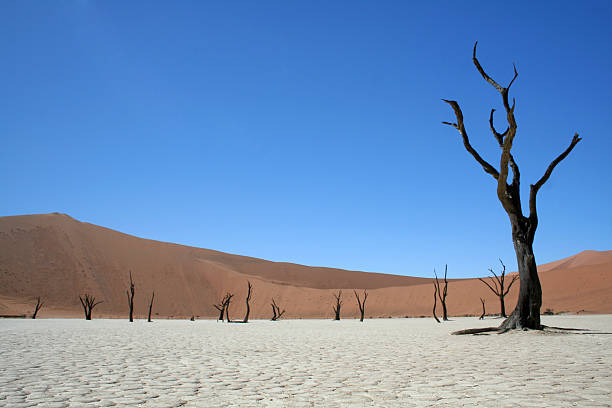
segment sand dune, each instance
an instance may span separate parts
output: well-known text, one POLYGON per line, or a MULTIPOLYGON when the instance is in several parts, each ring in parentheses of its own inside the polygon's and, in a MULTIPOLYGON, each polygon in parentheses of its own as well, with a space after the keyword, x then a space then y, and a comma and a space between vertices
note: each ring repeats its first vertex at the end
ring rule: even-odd
MULTIPOLYGON (((270 301, 273 296, 287 311, 286 316, 292 318, 331 318, 332 291, 344 289, 344 317, 354 317, 359 313, 351 289, 368 289, 367 317, 430 315, 433 292, 430 279, 298 265, 229 254, 216 251, 142 239, 88 223, 81 222, 61 213, 23 216, 0 217, 0 315, 31 314, 34 297, 42 296, 47 302, 39 317, 69 317, 82 315, 77 295, 88 292, 104 302, 94 310, 94 317, 124 317, 127 312, 126 290, 131 269, 136 285, 135 309, 137 317, 144 317, 152 290, 156 292, 154 311, 160 317, 215 317, 216 311, 212 306, 227 290, 236 294, 230 310, 233 317, 239 318, 243 315, 247 279, 253 283, 255 291, 251 317, 256 318, 269 318, 271 314, 270 301)), ((612 252, 585 251, 571 257, 540 266, 541 278, 544 289, 544 311, 547 307, 555 311, 612 313, 612 252)), ((485 286, 475 279, 449 281, 449 310, 452 315, 479 314, 481 309, 479 297, 485 297, 489 313, 500 310, 497 301, 485 286)), ((518 291, 518 282, 508 296, 507 309, 512 311, 518 291)))

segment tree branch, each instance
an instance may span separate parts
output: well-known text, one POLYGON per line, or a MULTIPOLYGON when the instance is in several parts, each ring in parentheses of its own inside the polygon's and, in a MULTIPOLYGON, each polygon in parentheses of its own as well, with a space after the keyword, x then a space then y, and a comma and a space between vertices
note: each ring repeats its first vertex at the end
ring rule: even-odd
POLYGON ((514 275, 507 288, 504 294, 502 295, 506 296, 509 292, 514 282, 518 280, 519 279, 519 275, 517 274, 518 275, 514 275))
POLYGON ((501 93, 503 93, 506 89, 501 86, 494 80, 486 74, 486 73, 479 62, 476 56, 476 52, 478 41, 476 41, 473 48, 473 61, 479 72, 485 80, 501 93))
POLYGON ((491 175, 497 180, 499 176, 499 172, 490 164, 482 158, 479 154, 471 145, 466 131, 464 126, 463 119, 463 115, 461 109, 456 101, 449 100, 443 99, 443 101, 449 104, 452 108, 454 112, 457 119, 457 123, 443 122, 441 123, 455 127, 460 133, 462 137, 464 145, 466 149, 483 168, 485 172, 491 175))
POLYGON ((542 186, 550 177, 555 167, 564 159, 565 159, 574 148, 582 139, 580 138, 578 133, 575 133, 571 142, 567 149, 551 162, 543 176, 534 184, 531 185, 529 204, 530 210, 530 218, 537 219, 536 196, 538 191, 542 186))
MULTIPOLYGON (((482 278, 477 278, 486 285, 492 292, 498 296, 499 296, 498 290, 497 288, 497 284, 495 284, 495 289, 486 281, 482 278)), ((490 276, 489 278, 491 279, 490 276)))

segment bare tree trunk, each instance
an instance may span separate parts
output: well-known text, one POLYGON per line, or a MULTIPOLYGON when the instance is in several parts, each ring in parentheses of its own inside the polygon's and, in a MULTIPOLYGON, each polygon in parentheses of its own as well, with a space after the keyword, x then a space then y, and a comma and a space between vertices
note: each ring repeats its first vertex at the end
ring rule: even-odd
POLYGON ((153 290, 149 307, 148 316, 148 322, 152 322, 151 317, 153 301, 154 301, 154 292, 153 290))
POLYGON ((480 299, 480 300, 482 304, 482 313, 480 317, 479 316, 479 320, 483 320, 485 316, 486 312, 485 307, 485 300, 481 298, 480 299))
POLYGON ((368 292, 364 289, 363 300, 362 302, 356 290, 354 290, 354 293, 357 300, 360 312, 360 322, 364 322, 365 307, 365 303, 368 296, 368 292))
POLYGON ((128 292, 127 290, 126 292, 128 300, 129 310, 129 322, 133 322, 133 318, 134 300, 133 302, 134 294, 134 284, 132 278, 132 274, 130 270, 130 284, 128 292))
POLYGON ((440 284, 435 269, 434 270, 435 279, 434 283, 437 287, 437 293, 442 305, 443 311, 443 321, 448 321, 448 318, 446 301, 448 285, 447 276, 447 265, 445 265, 444 283, 444 287, 445 288, 441 289, 440 284))
POLYGON ((224 308, 226 316, 226 321, 229 323, 233 322, 230 320, 229 313, 229 308, 231 301, 232 296, 233 298, 233 295, 228 297, 225 303, 225 307, 224 308))
POLYGON ((341 297, 342 291, 340 290, 337 295, 333 294, 334 297, 336 301, 336 305, 333 308, 335 315, 335 316, 334 320, 339 321, 340 319, 340 313, 342 304, 341 297))
POLYGON ((434 284, 434 295, 433 314, 434 319, 439 323, 440 323, 440 321, 437 316, 436 314, 436 310, 438 294, 438 288, 435 281, 434 280, 433 286, 434 284))
POLYGON ((515 250, 517 257, 518 266, 520 278, 520 287, 517 305, 513 312, 502 324, 499 329, 524 329, 528 328, 533 329, 539 329, 542 327, 540 321, 540 310, 542 303, 542 290, 537 271, 536 262, 531 243, 522 241, 519 236, 513 237, 515 250))
POLYGON ((245 316, 243 320, 243 323, 247 323, 249 318, 250 310, 250 305, 249 303, 251 299, 252 295, 252 285, 249 280, 248 283, 248 290, 246 300, 246 312, 245 316))
POLYGON ((276 321, 280 319, 285 312, 285 310, 280 311, 280 307, 276 304, 274 299, 272 299, 272 303, 271 304, 273 311, 273 316, 271 320, 274 321, 276 321))
POLYGON ((36 319, 37 315, 37 314, 42 307, 44 306, 44 302, 41 302, 41 298, 39 297, 37 297, 37 303, 35 307, 35 309, 32 316, 32 319, 36 319))

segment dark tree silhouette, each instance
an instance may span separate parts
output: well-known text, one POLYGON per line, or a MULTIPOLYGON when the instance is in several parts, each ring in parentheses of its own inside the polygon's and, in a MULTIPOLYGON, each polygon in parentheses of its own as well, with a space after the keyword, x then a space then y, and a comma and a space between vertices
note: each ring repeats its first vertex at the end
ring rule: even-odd
POLYGON ((101 303, 103 303, 103 301, 101 301, 95 302, 95 297, 88 295, 90 294, 85 294, 84 297, 80 296, 79 297, 81 303, 84 311, 86 321, 87 320, 91 320, 92 312, 93 311, 94 307, 101 303))
POLYGON ((250 312, 250 305, 249 303, 252 297, 252 285, 249 280, 248 283, 248 290, 246 300, 246 311, 245 316, 242 322, 244 323, 248 323, 249 316, 250 312))
POLYGON ((438 294, 438 288, 435 281, 433 282, 434 290, 434 294, 433 299, 434 297, 433 312, 433 316, 435 320, 439 323, 440 323, 440 321, 437 316, 436 314, 436 310, 438 294))
POLYGON ((333 294, 334 297, 336 301, 336 303, 333 307, 334 312, 335 316, 334 320, 340 321, 340 315, 341 307, 343 303, 341 300, 342 291, 340 289, 338 293, 339 294, 333 294))
POLYGON ((134 283, 132 279, 132 274, 130 270, 130 284, 129 288, 126 292, 128 300, 129 310, 129 321, 133 323, 133 314, 134 304, 133 300, 135 291, 135 288, 134 283))
POLYGON ((486 312, 485 305, 485 300, 482 298, 480 298, 480 299, 482 306, 482 313, 480 317, 479 316, 479 320, 483 320, 485 316, 486 312))
POLYGON ((365 313, 365 306, 366 300, 368 296, 367 290, 364 289, 363 296, 363 300, 360 299, 359 295, 355 289, 354 292, 356 299, 357 300, 360 312, 360 322, 363 322, 365 313))
POLYGON ((154 292, 153 290, 149 307, 148 316, 148 322, 152 322, 151 317, 152 309, 154 298, 154 292))
POLYGON ((505 286, 505 281, 506 267, 500 259, 500 262, 502 266, 502 271, 499 277, 490 267, 489 270, 493 275, 493 277, 489 277, 493 285, 489 284, 485 279, 479 278, 479 280, 485 284, 500 300, 500 315, 505 318, 507 317, 505 307, 505 302, 504 298, 509 292, 514 282, 519 278, 518 275, 514 275, 511 280, 506 289, 505 286))
POLYGON ((448 321, 447 307, 446 302, 448 284, 447 277, 447 265, 445 265, 444 283, 444 287, 442 290, 435 270, 434 268, 434 273, 435 277, 434 284, 436 287, 436 291, 441 302, 443 310, 443 320, 448 321))
POLYGON ((42 302, 40 297, 37 297, 37 304, 35 305, 35 309, 32 316, 32 319, 36 319, 37 315, 37 314, 42 307, 44 306, 44 302, 42 302))
POLYGON ((284 308, 282 311, 281 311, 279 306, 276 304, 274 299, 272 297, 272 301, 271 305, 273 312, 273 316, 271 320, 274 321, 276 321, 280 319, 285 312, 284 308))
POLYGON ((224 306, 223 308, 225 311, 226 321, 229 323, 233 322, 230 320, 229 311, 229 307, 232 299, 234 295, 228 292, 227 297, 225 300, 224 306))
POLYGON ((217 320, 219 320, 223 321, 224 319, 224 314, 227 304, 229 304, 229 298, 234 295, 229 294, 231 293, 226 293, 222 299, 217 304, 213 304, 213 306, 220 312, 219 316, 217 320))
POLYGON ((511 152, 517 128, 514 112, 515 108, 515 99, 510 106, 508 96, 510 88, 519 74, 514 66, 514 75, 507 87, 502 87, 486 73, 476 57, 477 41, 473 50, 473 62, 481 76, 500 93, 508 124, 507 129, 500 134, 493 125, 493 116, 495 109, 491 110, 489 121, 491 131, 501 150, 500 165, 499 171, 480 156, 478 152, 471 146, 464 123, 462 110, 456 101, 443 100, 453 108, 457 123, 442 122, 457 129, 461 135, 465 148, 483 168, 485 172, 496 180, 497 188, 497 196, 509 219, 512 231, 512 239, 517 259, 520 281, 520 292, 515 310, 498 328, 472 329, 456 332, 456 334, 472 334, 485 331, 517 329, 543 329, 540 320, 540 310, 542 303, 542 293, 533 250, 533 244, 538 221, 536 202, 537 193, 548 179, 557 165, 568 156, 581 139, 576 132, 568 147, 555 159, 550 163, 542 177, 534 184, 530 185, 529 206, 529 216, 523 216, 520 195, 520 172, 511 152), (510 170, 513 176, 510 185, 508 181, 510 170))

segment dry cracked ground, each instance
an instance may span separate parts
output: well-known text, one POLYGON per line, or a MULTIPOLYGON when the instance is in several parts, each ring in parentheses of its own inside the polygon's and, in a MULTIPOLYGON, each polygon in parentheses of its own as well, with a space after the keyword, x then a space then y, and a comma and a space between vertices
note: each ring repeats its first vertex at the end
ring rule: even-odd
POLYGON ((482 406, 487 407, 612 407, 612 333, 612 315, 595 316, 543 316, 543 322, 547 325, 596 329, 599 333, 583 334, 524 332, 482 336, 450 336, 450 331, 482 325, 496 325, 501 321, 492 319, 458 318, 439 325, 431 319, 376 319, 360 323, 356 320, 330 321, 325 320, 257 321, 247 324, 228 324, 212 321, 138 321, 131 324, 125 320, 72 320, 66 319, 0 320, 0 407, 224 407, 228 406, 329 407, 426 407, 482 406))

